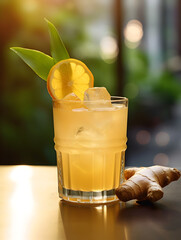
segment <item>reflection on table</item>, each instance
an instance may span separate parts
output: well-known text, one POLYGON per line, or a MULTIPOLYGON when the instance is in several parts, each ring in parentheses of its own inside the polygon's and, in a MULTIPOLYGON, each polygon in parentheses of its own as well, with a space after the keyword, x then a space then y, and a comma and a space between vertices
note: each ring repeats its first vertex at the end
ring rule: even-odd
POLYGON ((112 239, 110 240, 118 239, 118 235, 122 239, 127 239, 126 225, 122 224, 118 225, 119 213, 122 208, 124 208, 125 204, 120 204, 119 202, 107 205, 101 205, 93 206, 89 205, 85 206, 80 205, 78 206, 74 204, 68 203, 64 201, 60 201, 59 205, 65 233, 67 240, 75 240, 92 239, 90 240, 97 239, 112 239))

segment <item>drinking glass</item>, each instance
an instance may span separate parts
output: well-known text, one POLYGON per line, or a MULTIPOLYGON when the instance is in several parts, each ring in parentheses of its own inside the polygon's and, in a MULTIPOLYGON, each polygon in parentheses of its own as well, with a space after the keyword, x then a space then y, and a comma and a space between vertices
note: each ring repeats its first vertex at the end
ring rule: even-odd
POLYGON ((115 189, 123 182, 124 178, 125 154, 127 138, 127 125, 128 99, 123 97, 111 97, 111 100, 97 101, 84 101, 82 106, 89 106, 87 107, 75 107, 78 103, 77 101, 69 100, 53 100, 53 107, 54 129, 54 136, 55 148, 57 156, 58 182, 58 189, 60 198, 69 201, 79 203, 88 203, 92 204, 97 203, 105 203, 118 200, 115 194, 115 189))

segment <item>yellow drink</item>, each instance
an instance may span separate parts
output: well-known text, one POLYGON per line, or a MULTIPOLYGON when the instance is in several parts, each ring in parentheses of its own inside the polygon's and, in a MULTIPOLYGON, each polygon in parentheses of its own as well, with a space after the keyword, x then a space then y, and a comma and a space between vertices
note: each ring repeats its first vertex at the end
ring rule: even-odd
POLYGON ((61 198, 70 201, 88 202, 93 203, 113 201, 117 199, 114 193, 115 187, 116 189, 123 180, 124 160, 124 153, 126 149, 127 115, 127 100, 121 98, 122 103, 118 101, 112 103, 112 107, 99 108, 90 110, 82 108, 70 109, 62 108, 61 102, 54 102, 53 108, 55 139, 55 147, 57 154, 58 177, 59 183, 59 194, 61 198))

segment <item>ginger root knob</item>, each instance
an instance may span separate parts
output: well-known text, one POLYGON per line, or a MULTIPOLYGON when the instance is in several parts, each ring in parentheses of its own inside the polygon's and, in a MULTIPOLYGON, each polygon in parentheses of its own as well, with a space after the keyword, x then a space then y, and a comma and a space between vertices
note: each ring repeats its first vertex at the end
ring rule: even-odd
POLYGON ((116 190, 116 194, 121 201, 125 202, 134 199, 136 199, 140 201, 145 201, 145 200, 149 201, 154 202, 162 198, 163 196, 163 192, 162 188, 169 184, 170 182, 178 180, 180 178, 181 174, 177 169, 155 165, 150 167, 132 168, 126 169, 124 175, 125 175, 125 179, 126 181, 119 186, 116 190))

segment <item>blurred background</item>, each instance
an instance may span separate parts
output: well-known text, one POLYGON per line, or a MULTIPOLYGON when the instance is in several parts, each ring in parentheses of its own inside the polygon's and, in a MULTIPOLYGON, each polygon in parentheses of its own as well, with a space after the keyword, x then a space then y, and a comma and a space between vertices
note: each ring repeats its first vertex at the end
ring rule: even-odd
POLYGON ((0 0, 0 134, 0 164, 23 164, 56 165, 56 157, 54 149, 53 136, 52 102, 47 90, 45 81, 38 78, 28 66, 11 51, 8 47, 17 46, 35 49, 50 54, 48 31, 44 16, 56 25, 71 56, 85 62, 93 73, 95 77, 95 86, 105 86, 112 95, 121 95, 129 98, 128 147, 126 154, 126 166, 147 166, 157 164, 181 168, 181 27, 180 15, 181 11, 181 1, 177 0, 121 0, 12 0, 0 0))

